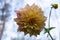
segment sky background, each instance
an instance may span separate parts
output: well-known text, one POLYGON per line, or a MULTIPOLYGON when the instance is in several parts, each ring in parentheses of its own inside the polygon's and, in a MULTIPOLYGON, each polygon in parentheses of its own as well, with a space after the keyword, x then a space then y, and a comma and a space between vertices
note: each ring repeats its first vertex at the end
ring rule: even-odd
MULTIPOLYGON (((3 6, 5 1, 7 1, 5 2, 10 4, 9 10, 10 10, 9 14, 10 12, 10 18, 9 16, 8 20, 5 25, 5 29, 3 35, 2 40, 24 40, 22 39, 29 40, 51 40, 49 36, 47 38, 47 34, 48 33, 44 34, 44 30, 39 34, 41 35, 37 35, 37 37, 34 36, 30 37, 28 33, 25 37, 24 34, 24 32, 17 32, 17 30, 18 26, 14 20, 15 17, 16 19, 16 15, 15 10, 20 10, 18 9, 22 8, 27 4, 32 5, 33 3, 37 5, 42 8, 43 12, 44 10, 44 14, 47 18, 46 25, 45 27, 49 27, 47 26, 48 24, 47 25, 48 21, 48 18, 51 7, 51 4, 57 3, 58 5, 58 9, 54 9, 52 10, 51 21, 51 25, 50 23, 51 27, 57 27, 51 31, 51 34, 55 40, 60 40, 60 30, 59 32, 60 28, 60 1, 58 0, 1 0, 0 3, 1 8, 0 6, 1 9, 2 7, 3 6), (2 4, 1 5, 1 3, 2 3, 2 4)), ((0 13, 1 15, 1 11, 0 13)))

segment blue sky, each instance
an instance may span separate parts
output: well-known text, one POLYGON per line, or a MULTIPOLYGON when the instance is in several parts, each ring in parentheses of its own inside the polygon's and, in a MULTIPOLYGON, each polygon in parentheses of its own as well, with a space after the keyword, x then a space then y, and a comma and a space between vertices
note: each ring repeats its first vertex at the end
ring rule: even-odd
MULTIPOLYGON (((48 40, 50 38, 48 37, 47 39, 47 34, 43 34, 43 33, 42 31, 40 36, 39 34, 36 38, 35 36, 29 37, 29 34, 25 36, 24 37, 24 33, 22 32, 17 32, 18 25, 15 23, 13 19, 17 16, 16 15, 14 11, 14 10, 18 10, 23 7, 27 4, 32 5, 34 3, 43 9, 44 13, 45 16, 48 17, 50 10, 51 4, 56 3, 59 5, 58 8, 59 9, 54 10, 56 9, 53 9, 51 19, 51 26, 53 27, 57 27, 51 31, 51 35, 54 36, 52 37, 57 39, 55 40, 60 40, 59 37, 60 39, 60 30, 59 32, 60 28, 59 26, 60 26, 60 1, 58 0, 9 0, 5 2, 10 3, 11 7, 11 16, 9 21, 5 23, 7 24, 6 25, 3 37, 2 36, 2 40, 11 40, 15 38, 17 39, 19 34, 20 40, 22 40, 23 36, 25 39, 26 40, 31 40, 29 39, 34 40, 46 40, 44 39, 48 40), (27 36, 28 36, 28 37, 27 38, 27 36)), ((48 18, 47 17, 46 26, 47 27, 48 18)))

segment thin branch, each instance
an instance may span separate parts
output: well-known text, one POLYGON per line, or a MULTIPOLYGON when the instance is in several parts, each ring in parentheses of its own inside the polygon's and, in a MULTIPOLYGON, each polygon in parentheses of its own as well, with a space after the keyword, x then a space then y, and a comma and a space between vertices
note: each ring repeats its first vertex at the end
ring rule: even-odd
POLYGON ((1 40, 3 33, 5 26, 5 17, 2 12, 2 16, 1 19, 3 19, 2 29, 0 37, 0 40, 1 40))

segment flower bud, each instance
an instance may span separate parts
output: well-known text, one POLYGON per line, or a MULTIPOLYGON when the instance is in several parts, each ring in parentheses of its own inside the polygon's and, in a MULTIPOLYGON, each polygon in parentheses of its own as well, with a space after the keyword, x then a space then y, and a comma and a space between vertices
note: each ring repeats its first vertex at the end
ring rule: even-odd
POLYGON ((58 4, 52 4, 52 7, 56 9, 58 8, 58 4))

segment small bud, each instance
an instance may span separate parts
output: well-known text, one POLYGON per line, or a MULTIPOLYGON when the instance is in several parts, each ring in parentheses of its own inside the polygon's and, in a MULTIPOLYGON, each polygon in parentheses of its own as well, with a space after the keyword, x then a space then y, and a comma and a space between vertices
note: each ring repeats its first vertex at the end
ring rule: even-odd
POLYGON ((58 4, 52 4, 52 7, 56 9, 58 8, 58 4))

